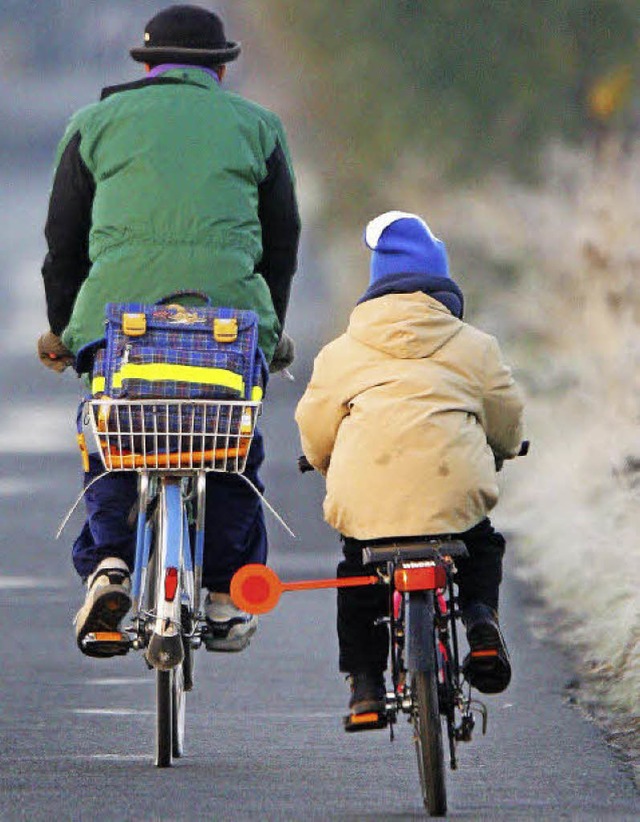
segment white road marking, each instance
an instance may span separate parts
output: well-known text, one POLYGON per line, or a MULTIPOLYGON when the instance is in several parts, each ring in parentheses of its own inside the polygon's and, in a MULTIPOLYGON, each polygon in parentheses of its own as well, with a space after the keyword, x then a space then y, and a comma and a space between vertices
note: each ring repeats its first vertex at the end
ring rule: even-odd
POLYGON ((40 404, 28 403, 4 405, 3 410, 3 425, 0 434, 0 452, 10 452, 47 454, 60 453, 75 453, 75 410, 73 404, 68 402, 53 402, 49 400, 40 404))
POLYGON ((120 761, 118 760, 137 761, 150 760, 151 758, 149 754, 120 754, 114 753, 108 754, 93 754, 86 757, 81 756, 73 757, 79 759, 92 759, 101 760, 120 761))
POLYGON ((121 678, 114 677, 110 678, 99 678, 80 681, 78 684, 105 686, 116 686, 121 685, 125 686, 132 685, 145 685, 154 684, 154 680, 150 677, 146 678, 122 677, 121 678))
POLYGON ((75 709, 70 709, 69 712, 80 715, 113 716, 132 716, 155 715, 155 711, 144 710, 124 708, 79 708, 75 709))
POLYGON ((8 497, 24 495, 39 490, 47 483, 43 481, 32 480, 28 481, 21 478, 0 479, 0 497, 8 497))
POLYGON ((66 587, 65 581, 60 579, 40 578, 24 576, 12 576, 0 575, 0 590, 7 589, 49 589, 53 588, 57 589, 66 587))

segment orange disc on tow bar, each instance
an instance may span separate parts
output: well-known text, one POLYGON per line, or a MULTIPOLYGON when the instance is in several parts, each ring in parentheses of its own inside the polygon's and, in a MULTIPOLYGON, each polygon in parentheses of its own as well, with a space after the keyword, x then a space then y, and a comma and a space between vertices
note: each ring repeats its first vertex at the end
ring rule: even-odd
POLYGON ((260 564, 249 564, 240 568, 233 576, 230 587, 230 596, 236 606, 247 613, 258 614, 263 614, 273 609, 277 604, 283 591, 315 590, 325 588, 353 587, 381 583, 380 577, 374 576, 366 576, 296 581, 283 583, 272 569, 260 564))
POLYGON ((235 606, 248 613, 255 614, 264 614, 274 609, 280 598, 283 587, 278 576, 270 567, 255 563, 243 566, 234 575, 231 581, 230 594, 235 606))

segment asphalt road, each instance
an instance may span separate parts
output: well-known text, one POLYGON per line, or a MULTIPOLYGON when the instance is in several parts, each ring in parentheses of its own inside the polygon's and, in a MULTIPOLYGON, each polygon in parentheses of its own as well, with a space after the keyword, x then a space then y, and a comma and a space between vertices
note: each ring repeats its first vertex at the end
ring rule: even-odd
MULTIPOLYGON (((422 810, 410 728, 401 720, 393 744, 385 731, 348 736, 340 728, 348 690, 336 667, 334 592, 286 593, 276 611, 264 618, 249 650, 237 655, 197 654, 197 686, 188 703, 188 755, 169 771, 153 767, 153 680, 138 654, 112 660, 89 660, 75 649, 71 620, 83 594, 68 561, 68 545, 81 520, 76 514, 60 542, 53 540, 57 525, 79 491, 79 463, 73 448, 73 420, 53 437, 65 404, 71 409, 77 386, 71 376, 60 381, 23 356, 4 369, 0 404, 1 418, 14 420, 13 433, 0 440, 0 524, 2 559, 0 574, 0 746, 0 818, 10 820, 177 820, 418 819, 422 810), (36 418, 27 416, 37 397, 42 411, 36 418), (31 434, 18 424, 23 416, 31 434)), ((460 770, 449 774, 450 819, 479 820, 638 819, 640 805, 628 771, 609 748, 597 728, 565 701, 565 686, 573 674, 559 651, 537 639, 529 628, 534 607, 527 591, 509 575, 504 586, 503 619, 515 669, 514 683, 504 695, 487 698, 490 730, 459 750, 460 770)), ((332 532, 321 522, 321 479, 296 475, 297 440, 291 416, 309 358, 303 357, 298 384, 273 381, 265 426, 272 461, 266 475, 269 498, 299 536, 294 541, 272 520, 272 564, 284 579, 333 574, 339 550, 332 532)))
MULTIPOLYGON (((385 731, 347 736, 340 725, 349 694, 337 667, 334 592, 286 593, 276 611, 264 618, 249 650, 236 656, 198 653, 196 689, 189 698, 187 756, 169 771, 152 766, 154 693, 152 677, 137 654, 113 660, 90 660, 75 648, 71 620, 83 596, 69 560, 69 545, 82 520, 76 513, 60 541, 54 539, 58 524, 79 493, 80 465, 74 446, 74 407, 80 387, 69 373, 61 379, 39 367, 30 351, 44 320, 44 305, 37 272, 42 250, 44 174, 19 170, 11 180, 12 206, 0 228, 4 267, 0 313, 0 568, 0 820, 188 820, 407 819, 423 817, 409 724, 400 721, 393 745, 385 731)), ((475 820, 638 819, 640 804, 628 771, 609 748, 598 730, 565 700, 565 686, 573 675, 564 657, 529 630, 536 611, 530 594, 508 574, 504 587, 502 617, 515 668, 514 683, 504 695, 488 698, 489 731, 459 750, 460 770, 449 775, 450 818, 475 820)), ((296 474, 297 437, 291 415, 318 343, 307 343, 295 368, 297 383, 273 380, 264 420, 268 449, 267 496, 299 536, 295 541, 271 518, 271 564, 284 579, 333 574, 339 552, 334 533, 321 521, 321 478, 296 474)), ((304 274, 312 264, 307 253, 293 300, 290 331, 299 340, 321 339, 328 301, 317 278, 304 274)))

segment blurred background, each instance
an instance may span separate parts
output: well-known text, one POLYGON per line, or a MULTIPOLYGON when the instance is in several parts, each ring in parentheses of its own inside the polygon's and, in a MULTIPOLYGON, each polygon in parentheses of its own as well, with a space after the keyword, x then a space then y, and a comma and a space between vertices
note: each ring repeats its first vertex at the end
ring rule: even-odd
MULTIPOLYGON (((303 250, 288 327, 300 345, 295 384, 282 393, 292 412, 318 348, 345 325, 350 309, 368 281, 368 256, 360 239, 366 222, 384 210, 417 211, 447 243, 453 274, 466 295, 469 321, 498 336, 527 394, 531 457, 504 470, 504 499, 495 521, 511 534, 520 574, 533 584, 554 615, 552 631, 575 649, 585 684, 584 699, 638 739, 640 735, 640 552, 639 321, 640 317, 640 5, 637 0, 570 0, 538 1, 411 0, 302 3, 291 0, 258 0, 252 3, 217 3, 230 38, 243 41, 243 55, 228 73, 230 87, 278 112, 287 127, 298 179, 303 223, 303 250)), ((141 42, 144 23, 168 3, 143 0, 91 3, 80 0, 3 0, 0 12, 0 243, 2 250, 0 332, 2 346, 0 451, 43 460, 74 448, 68 405, 79 389, 70 374, 61 382, 33 367, 35 340, 46 324, 39 267, 44 254, 43 230, 54 148, 72 111, 96 99, 102 86, 136 79, 140 68, 128 58, 128 48, 141 42)), ((5 498, 24 490, 19 472, 0 476, 0 492, 5 498)), ((297 452, 293 422, 278 434, 289 457, 297 452)))

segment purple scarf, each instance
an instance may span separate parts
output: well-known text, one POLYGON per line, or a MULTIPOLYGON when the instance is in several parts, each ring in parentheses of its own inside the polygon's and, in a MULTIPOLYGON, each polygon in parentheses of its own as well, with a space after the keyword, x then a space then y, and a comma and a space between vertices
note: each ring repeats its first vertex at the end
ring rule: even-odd
POLYGON ((156 66, 151 69, 146 76, 149 78, 154 78, 168 71, 179 69, 197 69, 205 72, 210 75, 220 84, 220 78, 215 70, 202 66, 190 64, 176 64, 168 63, 156 66))

